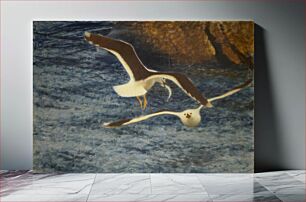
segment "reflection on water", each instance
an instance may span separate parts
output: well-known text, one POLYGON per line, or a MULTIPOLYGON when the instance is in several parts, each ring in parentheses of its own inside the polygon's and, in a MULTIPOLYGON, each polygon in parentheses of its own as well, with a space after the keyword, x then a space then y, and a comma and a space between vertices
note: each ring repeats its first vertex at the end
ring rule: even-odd
MULTIPOLYGON (((128 75, 116 58, 112 55, 87 43, 83 38, 84 31, 90 31, 107 35, 115 34, 118 39, 121 35, 116 32, 116 25, 110 22, 34 22, 34 104, 34 169, 38 171, 103 172, 253 172, 253 88, 245 89, 239 93, 214 103, 214 108, 202 110, 202 122, 198 128, 188 128, 182 125, 177 117, 169 116, 156 117, 141 123, 120 128, 108 129, 101 127, 101 123, 140 115, 163 109, 170 109, 180 111, 192 107, 197 107, 196 103, 182 92, 179 88, 172 84, 173 94, 169 102, 166 103, 168 92, 157 84, 148 94, 149 105, 146 111, 142 112, 136 99, 119 97, 113 90, 112 86, 122 84, 128 81, 128 75)), ((178 71, 187 74, 206 97, 212 97, 220 94, 244 81, 247 72, 242 69, 221 68, 215 69, 204 64, 186 68, 184 65, 159 66, 151 66, 152 69, 178 71)), ((143 47, 142 55, 146 54, 143 47)), ((136 50, 140 50, 139 45, 136 50)))

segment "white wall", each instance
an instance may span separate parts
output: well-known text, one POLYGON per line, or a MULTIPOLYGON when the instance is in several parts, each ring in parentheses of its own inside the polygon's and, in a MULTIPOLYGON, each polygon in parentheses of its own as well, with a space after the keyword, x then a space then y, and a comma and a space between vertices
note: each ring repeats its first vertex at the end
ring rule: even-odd
POLYGON ((227 1, 143 1, 99 1, 83 2, 79 1, 71 2, 50 1, 45 2, 31 1, 1 1, 1 153, 1 169, 32 169, 32 163, 32 31, 31 22, 38 19, 47 20, 147 20, 236 20, 244 19, 254 20, 257 25, 256 31, 257 37, 255 57, 256 62, 255 119, 255 153, 257 170, 278 169, 305 169, 305 87, 304 83, 305 71, 304 27, 305 23, 304 4, 302 0, 289 1, 243 1, 229 0, 227 1))

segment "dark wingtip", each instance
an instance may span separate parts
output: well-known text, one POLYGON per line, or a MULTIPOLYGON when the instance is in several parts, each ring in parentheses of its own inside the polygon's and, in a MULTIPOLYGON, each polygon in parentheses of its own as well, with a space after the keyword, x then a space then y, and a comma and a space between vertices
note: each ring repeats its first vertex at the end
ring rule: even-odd
POLYGON ((103 123, 103 124, 102 126, 106 128, 112 128, 119 127, 130 121, 132 119, 123 119, 125 120, 121 120, 113 122, 107 123, 103 123))

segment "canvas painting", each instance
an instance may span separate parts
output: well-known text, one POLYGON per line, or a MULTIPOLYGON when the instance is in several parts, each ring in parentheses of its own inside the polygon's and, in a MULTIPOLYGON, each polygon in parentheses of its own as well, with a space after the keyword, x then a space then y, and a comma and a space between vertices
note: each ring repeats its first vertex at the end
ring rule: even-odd
POLYGON ((129 173, 253 173, 254 166, 254 23, 250 21, 33 21, 33 138, 34 172, 78 172, 129 173))

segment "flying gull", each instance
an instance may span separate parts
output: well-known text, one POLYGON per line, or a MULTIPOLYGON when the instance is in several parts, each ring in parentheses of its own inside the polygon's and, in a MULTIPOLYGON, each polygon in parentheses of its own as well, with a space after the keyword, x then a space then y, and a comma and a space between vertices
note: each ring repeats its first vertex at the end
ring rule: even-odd
MULTIPOLYGON (((113 128, 131 124, 143 121, 156 116, 165 115, 173 115, 178 117, 185 126, 190 127, 196 127, 200 124, 201 120, 201 116, 200 112, 203 107, 203 105, 201 105, 197 108, 193 109, 189 109, 179 112, 177 112, 165 110, 160 111, 146 115, 141 116, 134 118, 126 119, 113 122, 109 123, 104 123, 103 126, 107 128, 113 128)), ((249 79, 244 83, 236 87, 221 95, 208 99, 208 102, 212 102, 226 97, 238 92, 252 83, 252 79, 249 79)))
POLYGON ((190 79, 186 76, 184 74, 172 72, 160 72, 147 68, 141 61, 137 55, 133 46, 125 41, 113 39, 102 35, 85 32, 84 37, 89 43, 102 48, 108 51, 116 56, 127 72, 130 78, 129 82, 121 85, 113 86, 114 90, 119 96, 126 97, 136 97, 138 100, 143 111, 147 105, 146 93, 153 87, 155 83, 159 83, 162 86, 168 89, 169 93, 168 100, 171 95, 171 91, 170 87, 165 84, 166 80, 170 80, 183 90, 187 95, 191 97, 203 106, 208 107, 212 107, 211 103, 210 103, 194 85, 190 79), (143 97, 143 101, 141 100, 141 96, 143 97))

